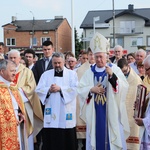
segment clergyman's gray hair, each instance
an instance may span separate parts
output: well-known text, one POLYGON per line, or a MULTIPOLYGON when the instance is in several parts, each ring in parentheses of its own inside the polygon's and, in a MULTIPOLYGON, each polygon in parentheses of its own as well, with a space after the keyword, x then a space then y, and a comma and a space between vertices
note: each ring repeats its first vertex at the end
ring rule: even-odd
POLYGON ((142 54, 144 57, 145 59, 146 55, 146 51, 144 49, 140 49, 136 51, 135 55, 140 54, 142 54))
POLYGON ((8 58, 9 56, 10 55, 16 53, 20 58, 20 52, 18 50, 14 49, 8 52, 8 58))
POLYGON ((52 58, 53 60, 53 57, 61 57, 64 61, 65 59, 63 53, 58 52, 54 52, 56 53, 53 53, 52 58))
POLYGON ((114 47, 114 51, 115 51, 119 48, 122 52, 123 51, 123 47, 121 45, 117 45, 114 47))
POLYGON ((10 63, 14 65, 16 68, 16 65, 13 61, 9 60, 8 60, 2 59, 4 60, 0 60, 0 70, 2 70, 2 69, 6 70, 8 64, 10 63))

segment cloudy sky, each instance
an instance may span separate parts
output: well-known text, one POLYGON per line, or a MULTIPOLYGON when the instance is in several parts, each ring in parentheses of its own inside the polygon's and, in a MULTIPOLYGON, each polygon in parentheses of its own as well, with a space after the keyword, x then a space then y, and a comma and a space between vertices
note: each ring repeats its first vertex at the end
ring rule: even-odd
MULTIPOLYGON (((2 2, 1 0, 0 17, 0 41, 3 41, 3 30, 1 26, 3 25, 11 22, 11 18, 12 16, 16 16, 18 20, 31 20, 34 14, 35 19, 53 19, 55 15, 56 16, 62 16, 68 20, 71 25, 71 1, 74 1, 74 24, 79 34, 83 31, 79 28, 82 22, 88 11, 95 10, 111 10, 112 8, 112 0, 3 0, 2 2)), ((149 8, 150 6, 150 0, 122 0, 124 1, 118 0, 114 0, 115 2, 115 9, 127 9, 129 4, 133 4, 135 9, 136 8, 149 8)))

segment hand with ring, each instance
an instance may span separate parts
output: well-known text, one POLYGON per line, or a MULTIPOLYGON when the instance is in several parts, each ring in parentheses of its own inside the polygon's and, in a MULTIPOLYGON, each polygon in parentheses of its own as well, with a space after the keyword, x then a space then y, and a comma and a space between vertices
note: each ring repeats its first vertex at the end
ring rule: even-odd
POLYGON ((101 86, 97 85, 95 86, 92 88, 91 88, 90 92, 93 93, 100 94, 104 94, 105 93, 105 89, 101 86))

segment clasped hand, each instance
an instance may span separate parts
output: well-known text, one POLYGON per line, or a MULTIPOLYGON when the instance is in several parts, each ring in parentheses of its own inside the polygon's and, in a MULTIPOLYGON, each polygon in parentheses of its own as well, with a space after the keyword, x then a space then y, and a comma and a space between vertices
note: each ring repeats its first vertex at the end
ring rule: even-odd
POLYGON ((98 85, 100 84, 97 85, 92 88, 91 87, 91 91, 90 89, 91 93, 102 94, 106 93, 105 92, 105 89, 101 86, 103 85, 98 85))
POLYGON ((55 93, 60 91, 60 87, 58 85, 54 84, 53 83, 50 87, 49 91, 51 92, 49 93, 55 93))

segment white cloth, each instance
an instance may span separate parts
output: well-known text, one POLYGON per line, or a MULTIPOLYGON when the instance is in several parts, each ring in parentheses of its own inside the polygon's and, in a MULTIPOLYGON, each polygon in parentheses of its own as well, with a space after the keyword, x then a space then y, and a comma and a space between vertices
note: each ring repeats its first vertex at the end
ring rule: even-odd
MULTIPOLYGON (((31 105, 30 106, 29 101, 25 95, 22 89, 20 88, 19 87, 19 92, 21 96, 25 106, 25 108, 30 108, 26 110, 29 110, 27 111, 26 111, 29 117, 32 124, 35 124, 31 121, 35 120, 33 118, 33 111, 31 105)), ((34 146, 33 145, 34 141, 33 138, 34 140, 33 136, 33 132, 28 138, 27 145, 26 143, 26 148, 30 150, 34 150, 34 146)), ((24 129, 24 137, 27 137, 26 132, 24 129)))
MULTIPOLYGON (((107 84, 107 89, 106 93, 108 109, 108 127, 109 131, 110 147, 111 150, 118 150, 123 149, 126 141, 124 140, 128 138, 130 130, 129 127, 125 103, 126 95, 128 88, 128 84, 121 70, 114 64, 112 64, 112 71, 114 72, 118 79, 118 85, 119 91, 118 93, 114 93, 113 89, 110 83, 108 81, 107 84), (121 130, 125 133, 121 135, 121 130)), ((79 83, 78 93, 80 97, 82 100, 82 105, 83 107, 85 103, 86 105, 86 112, 83 112, 81 107, 82 114, 80 115, 85 116, 85 118, 83 117, 87 124, 90 135, 90 144, 94 150, 96 149, 95 130, 95 114, 94 97, 94 93, 92 98, 88 104, 86 104, 86 100, 88 96, 88 94, 91 88, 94 87, 94 75, 90 68, 85 73, 82 77, 79 83)), ((89 141, 88 138, 87 141, 89 141)))
POLYGON ((48 57, 50 58, 45 58, 45 70, 46 70, 50 61, 52 57, 48 57))
POLYGON ((32 70, 32 69, 34 65, 34 64, 35 63, 31 64, 28 68, 32 70))
POLYGON ((54 69, 50 70, 47 71, 43 73, 37 86, 35 91, 36 91, 43 105, 45 105, 44 120, 44 128, 71 128, 75 127, 76 123, 76 96, 77 92, 76 91, 78 83, 77 75, 75 71, 70 70, 64 67, 63 72, 63 77, 54 77, 54 69), (63 97, 61 96, 60 92, 52 93, 50 95, 47 99, 46 97, 48 92, 52 84, 56 84, 56 85, 60 86, 63 97), (66 118, 69 117, 70 115, 70 118, 66 118))

